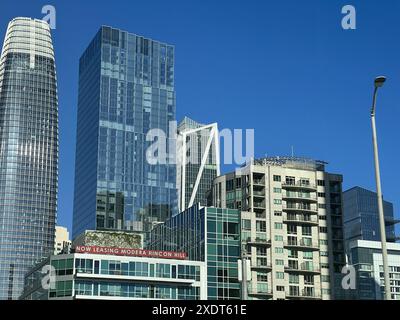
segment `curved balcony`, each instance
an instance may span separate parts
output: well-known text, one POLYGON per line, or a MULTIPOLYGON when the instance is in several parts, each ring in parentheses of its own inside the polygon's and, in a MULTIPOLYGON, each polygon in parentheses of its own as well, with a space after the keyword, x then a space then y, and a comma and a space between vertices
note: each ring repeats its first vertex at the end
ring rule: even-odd
POLYGON ((314 184, 297 182, 295 183, 287 182, 283 182, 282 184, 282 188, 286 189, 295 190, 300 190, 315 191, 317 190, 317 186, 314 184))
POLYGON ((268 272, 272 270, 272 265, 269 263, 265 265, 258 264, 260 265, 251 265, 251 269, 254 270, 266 271, 268 272))
POLYGON ((286 298, 293 299, 297 299, 302 300, 306 299, 319 300, 321 299, 321 295, 318 293, 305 291, 305 290, 300 291, 302 292, 286 292, 286 298))
POLYGON ((282 195, 282 199, 285 200, 291 200, 295 201, 298 200, 303 202, 316 203, 319 201, 315 195, 304 196, 306 195, 293 194, 289 193, 289 194, 284 192, 282 195))
POLYGON ((318 214, 318 210, 316 207, 306 206, 298 204, 296 205, 284 205, 282 206, 282 210, 286 212, 298 212, 303 213, 318 214))
POLYGON ((318 221, 317 217, 312 216, 305 218, 304 216, 300 215, 290 216, 292 215, 284 215, 283 218, 283 222, 285 223, 289 223, 301 225, 313 225, 317 226, 318 225, 318 221))
POLYGON ((296 249, 305 251, 306 250, 316 251, 319 250, 319 246, 318 243, 305 241, 302 239, 299 241, 286 241, 284 242, 284 246, 288 248, 294 248, 296 249))
POLYGON ((265 198, 265 192, 263 191, 257 190, 253 190, 253 197, 256 198, 265 198))
POLYGON ((253 290, 252 291, 250 287, 248 292, 248 296, 255 297, 259 298, 264 299, 272 298, 273 295, 272 290, 268 289, 269 290, 257 290, 255 289, 253 290))
POLYGON ((263 246, 270 247, 271 245, 271 240, 269 240, 261 238, 256 238, 253 240, 250 238, 249 240, 248 238, 246 242, 251 245, 258 246, 263 246))
POLYGON ((304 274, 320 274, 320 269, 318 265, 312 265, 303 262, 303 263, 300 264, 300 266, 285 266, 285 270, 286 272, 304 274))

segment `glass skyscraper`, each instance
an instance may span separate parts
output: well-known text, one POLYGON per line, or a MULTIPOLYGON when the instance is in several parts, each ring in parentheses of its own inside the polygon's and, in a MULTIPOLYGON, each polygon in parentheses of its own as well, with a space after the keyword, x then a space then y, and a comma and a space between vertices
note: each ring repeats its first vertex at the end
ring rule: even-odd
POLYGON ((177 157, 178 161, 177 170, 178 204, 179 211, 182 211, 198 203, 202 205, 207 205, 207 192, 211 190, 213 184, 213 180, 220 174, 219 161, 219 139, 217 123, 207 125, 201 124, 187 117, 185 117, 178 126, 178 134, 177 157))
POLYGON ((39 260, 53 253, 54 245, 58 180, 58 107, 55 62, 49 24, 41 20, 26 18, 15 18, 8 25, 0 61, 0 264, 0 299, 17 299, 22 292, 25 273, 39 260))
POLYGON ((150 129, 161 129, 168 137, 166 154, 173 154, 175 150, 170 150, 169 146, 175 146, 176 140, 174 134, 170 136, 169 125, 170 121, 175 121, 174 62, 174 47, 170 45, 106 26, 102 26, 81 57, 79 68, 79 89, 74 202, 73 229, 73 238, 86 230, 128 230, 140 232, 148 232, 155 223, 165 220, 177 211, 176 164, 150 164, 146 159, 146 150, 153 142, 145 139, 150 129))
MULTIPOLYGON (((345 238, 347 242, 355 240, 381 241, 377 195, 375 192, 359 187, 353 187, 343 193, 344 217, 344 228, 345 238)), ((393 204, 387 201, 383 201, 383 205, 385 220, 387 242, 394 242, 398 239, 395 234, 395 224, 400 221, 394 218, 393 204)))

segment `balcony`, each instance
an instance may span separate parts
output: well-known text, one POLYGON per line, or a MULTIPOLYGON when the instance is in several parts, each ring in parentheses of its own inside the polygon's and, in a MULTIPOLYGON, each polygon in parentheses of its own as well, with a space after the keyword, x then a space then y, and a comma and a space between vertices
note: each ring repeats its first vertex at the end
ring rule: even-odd
POLYGON ((286 292, 286 297, 290 299, 297 299, 301 300, 308 299, 318 300, 321 299, 321 294, 319 293, 315 293, 313 290, 312 292, 303 290, 300 292, 293 291, 291 292, 286 292))
POLYGON ((266 239, 257 237, 253 240, 250 238, 247 239, 247 243, 251 245, 258 246, 263 246, 270 247, 271 245, 271 240, 266 239))
POLYGON ((295 248, 301 250, 308 250, 315 251, 319 250, 319 246, 318 243, 314 242, 312 242, 304 241, 304 239, 300 239, 300 241, 286 241, 284 242, 284 246, 290 248, 295 248))
POLYGON ((257 190, 253 190, 253 197, 258 198, 264 198, 265 196, 265 192, 263 191, 257 190))
POLYGON ((317 203, 318 201, 317 197, 314 195, 309 194, 305 195, 304 194, 284 192, 282 196, 282 199, 287 200, 300 200, 304 202, 308 202, 317 203))
POLYGON ((315 207, 299 204, 295 204, 297 205, 283 205, 282 207, 283 211, 290 212, 298 212, 314 214, 318 214, 318 209, 315 207))
POLYGON ((318 225, 318 221, 317 217, 312 216, 308 217, 306 217, 302 215, 286 215, 288 214, 284 215, 283 220, 284 223, 291 223, 303 225, 318 225))
POLYGON ((302 190, 315 191, 317 190, 317 186, 314 184, 306 183, 298 181, 299 182, 293 183, 295 182, 283 182, 282 184, 282 188, 286 189, 297 190, 302 190))
POLYGON ((264 186, 265 184, 264 179, 254 178, 253 179, 253 184, 255 185, 264 186))
POLYGON ((270 263, 266 263, 268 264, 257 264, 251 265, 251 269, 255 270, 266 271, 268 272, 272 270, 272 264, 270 263))
POLYGON ((265 209, 265 201, 258 201, 254 200, 253 203, 253 207, 256 208, 261 209, 265 209))
POLYGON ((273 294, 271 289, 262 289, 248 287, 248 296, 255 297, 263 299, 270 298, 272 298, 273 294))
POLYGON ((300 266, 297 265, 293 265, 285 266, 285 271, 288 272, 294 273, 309 274, 320 274, 320 269, 318 265, 315 265, 303 262, 302 264, 301 262, 300 266))

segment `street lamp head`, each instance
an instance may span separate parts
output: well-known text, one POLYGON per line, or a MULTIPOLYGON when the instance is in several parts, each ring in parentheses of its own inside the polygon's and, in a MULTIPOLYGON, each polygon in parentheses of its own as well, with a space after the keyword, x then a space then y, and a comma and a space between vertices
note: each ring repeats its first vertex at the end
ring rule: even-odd
POLYGON ((385 81, 386 81, 386 77, 382 76, 377 77, 375 79, 375 83, 374 81, 375 88, 377 88, 382 87, 385 81))

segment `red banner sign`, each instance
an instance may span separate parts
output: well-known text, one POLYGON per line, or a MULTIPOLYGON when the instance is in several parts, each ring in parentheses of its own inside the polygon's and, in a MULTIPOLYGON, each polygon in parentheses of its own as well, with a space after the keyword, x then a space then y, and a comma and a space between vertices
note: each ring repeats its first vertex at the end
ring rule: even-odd
POLYGON ((105 255, 129 256, 142 257, 156 258, 171 259, 177 259, 182 260, 186 259, 186 253, 184 252, 161 251, 155 250, 147 250, 141 249, 123 248, 105 247, 97 246, 75 246, 75 252, 79 253, 100 254, 105 255))

